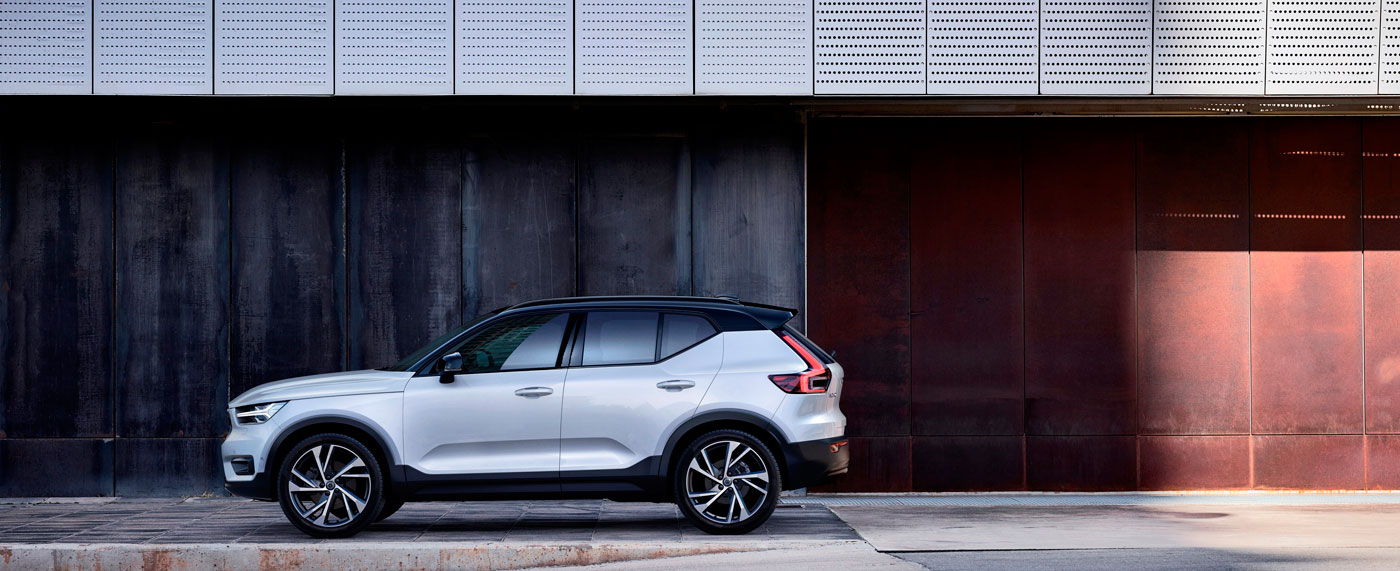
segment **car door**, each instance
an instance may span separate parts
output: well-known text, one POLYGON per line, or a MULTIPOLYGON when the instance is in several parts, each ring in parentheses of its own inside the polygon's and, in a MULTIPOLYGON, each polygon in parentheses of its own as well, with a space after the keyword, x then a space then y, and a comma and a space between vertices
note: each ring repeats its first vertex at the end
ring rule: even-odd
POLYGON ((404 394, 404 451, 411 468, 430 476, 471 475, 497 475, 504 479, 544 479, 557 485, 561 404, 566 371, 559 359, 571 314, 554 312, 512 316, 493 322, 446 352, 462 354, 462 372, 451 375, 449 383, 441 377, 441 359, 432 372, 411 379, 404 394))
POLYGON ((647 311, 589 311, 574 344, 576 353, 581 345, 583 355, 569 368, 565 386, 561 435, 561 476, 568 480, 570 472, 603 471, 618 473, 644 468, 649 458, 659 455, 666 435, 691 417, 719 369, 723 356, 722 342, 713 323, 700 314, 647 311))

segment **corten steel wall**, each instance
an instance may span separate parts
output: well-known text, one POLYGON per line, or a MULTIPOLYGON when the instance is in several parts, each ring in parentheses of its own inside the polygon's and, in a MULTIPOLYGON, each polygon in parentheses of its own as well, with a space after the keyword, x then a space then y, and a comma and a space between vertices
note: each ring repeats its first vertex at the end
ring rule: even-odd
POLYGON ((5 127, 0 141, 0 496, 195 494, 222 490, 216 459, 228 398, 256 384, 295 375, 385 365, 465 319, 497 307, 534 298, 580 294, 737 294, 748 299, 802 307, 803 124, 793 110, 722 110, 713 105, 663 109, 475 106, 424 100, 68 100, 4 100, 5 127))
POLYGON ((1400 484, 1400 118, 844 119, 813 119, 809 126, 809 335, 836 352, 848 371, 843 406, 849 417, 853 464, 850 477, 829 489, 858 491, 1221 489, 1398 489, 1400 484))

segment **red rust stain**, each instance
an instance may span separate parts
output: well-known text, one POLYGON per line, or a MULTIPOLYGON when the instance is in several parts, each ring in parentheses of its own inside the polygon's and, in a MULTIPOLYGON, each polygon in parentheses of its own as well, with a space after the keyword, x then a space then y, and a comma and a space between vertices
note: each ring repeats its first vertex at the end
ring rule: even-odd
POLYGON ((143 571, 169 571, 175 568, 175 559, 170 551, 159 550, 161 551, 148 551, 142 552, 142 567, 143 571))
POLYGON ((303 555, 300 551, 293 549, 286 550, 264 549, 259 551, 259 569, 268 571, 286 569, 293 569, 300 568, 303 563, 303 555))

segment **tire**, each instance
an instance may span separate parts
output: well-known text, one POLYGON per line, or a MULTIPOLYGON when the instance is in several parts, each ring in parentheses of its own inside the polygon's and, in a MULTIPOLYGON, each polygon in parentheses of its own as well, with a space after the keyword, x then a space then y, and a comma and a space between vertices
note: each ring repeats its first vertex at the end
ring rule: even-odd
POLYGON ((377 520, 385 503, 383 475, 377 458, 369 448, 354 438, 342 434, 322 433, 305 439, 293 447, 281 460, 276 489, 278 500, 285 515, 293 525, 308 535, 319 538, 336 538, 352 536, 377 520))
POLYGON ((688 445, 679 456, 672 472, 674 498, 681 511, 694 526, 710 534, 745 534, 764 524, 775 509, 781 490, 781 469, 773 454, 763 442, 752 434, 739 430, 723 429, 704 434, 688 445))
POLYGON ((388 498, 384 503, 376 520, 376 522, 386 519, 392 515, 404 505, 404 500, 395 498, 388 498))

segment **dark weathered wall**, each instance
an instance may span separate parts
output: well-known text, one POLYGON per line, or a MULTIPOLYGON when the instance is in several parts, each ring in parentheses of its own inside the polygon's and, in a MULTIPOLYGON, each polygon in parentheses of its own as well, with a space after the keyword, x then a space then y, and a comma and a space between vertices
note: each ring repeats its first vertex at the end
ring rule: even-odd
POLYGON ((197 494, 222 490, 217 470, 218 443, 228 427, 224 409, 230 397, 263 382, 316 372, 382 366, 462 321, 497 307, 534 298, 580 294, 737 294, 752 301, 803 307, 803 126, 799 115, 788 109, 495 107, 396 99, 368 100, 9 99, 0 103, 8 124, 0 142, 0 496, 197 494))
POLYGON ((1400 302, 1400 257, 1400 120, 1393 118, 1151 119, 814 119, 809 127, 809 335, 836 352, 848 372, 843 408, 850 418, 852 475, 832 489, 857 491, 1220 489, 1394 489, 1400 486, 1400 302))

